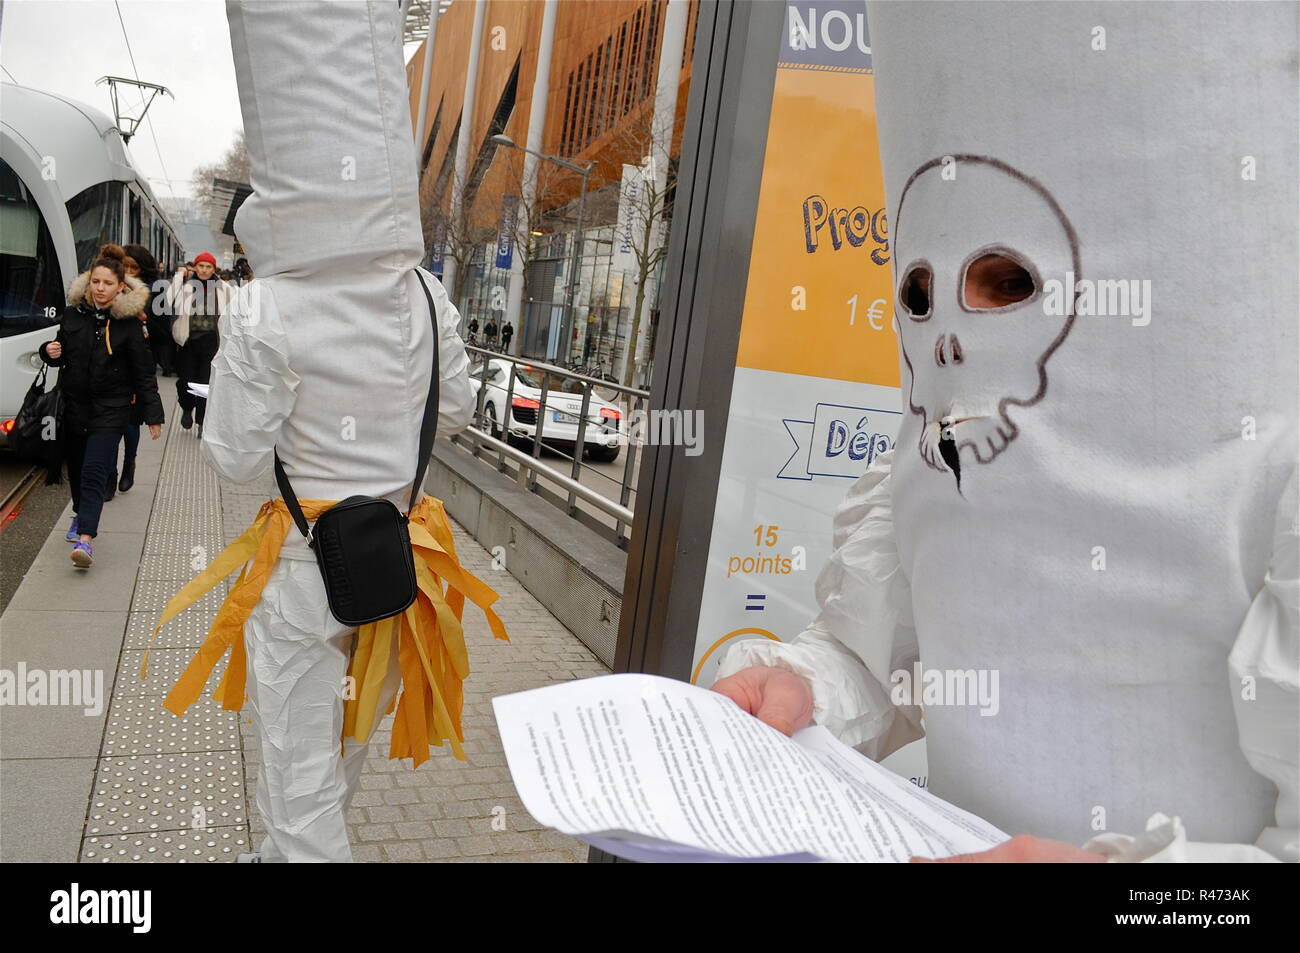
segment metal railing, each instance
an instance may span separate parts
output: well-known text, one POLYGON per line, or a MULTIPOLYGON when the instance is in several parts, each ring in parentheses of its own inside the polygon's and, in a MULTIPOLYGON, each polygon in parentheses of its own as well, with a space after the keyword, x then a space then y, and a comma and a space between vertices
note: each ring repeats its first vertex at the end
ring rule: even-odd
POLYGON ((495 457, 494 465, 501 473, 512 473, 521 486, 532 491, 625 549, 634 514, 636 466, 641 445, 630 425, 644 413, 650 392, 625 386, 548 363, 467 344, 472 364, 471 378, 479 382, 473 421, 469 429, 451 439, 479 459, 495 457), (583 460, 590 424, 596 424, 603 434, 611 434, 610 419, 616 420, 617 445, 623 452, 622 467, 611 471, 583 460), (570 397, 581 396, 581 407, 576 416, 576 433, 571 437, 546 434, 548 402, 558 387, 570 397), (493 365, 498 362, 509 367, 501 410, 496 415, 485 410, 490 402, 494 408, 502 387, 494 378, 493 365), (520 369, 541 380, 539 389, 519 381, 520 369), (543 462, 543 452, 569 461, 567 466, 543 462), (603 403, 599 420, 592 420, 593 396, 603 403), (538 396, 521 397, 516 390, 520 383, 538 396), (605 413, 612 408, 619 414, 614 418, 605 413))

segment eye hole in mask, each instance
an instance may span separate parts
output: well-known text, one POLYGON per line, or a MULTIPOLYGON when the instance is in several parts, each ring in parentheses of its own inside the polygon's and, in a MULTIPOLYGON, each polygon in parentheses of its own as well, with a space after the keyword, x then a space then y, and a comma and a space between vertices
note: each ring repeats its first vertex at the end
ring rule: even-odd
POLYGON ((962 307, 969 311, 990 311, 1009 307, 1024 301, 1036 294, 1038 286, 1034 276, 1024 264, 1004 253, 988 253, 975 258, 967 266, 962 284, 962 307))
POLYGON ((901 282, 897 301, 913 320, 924 321, 931 316, 931 297, 932 273, 928 264, 921 263, 912 266, 901 282))

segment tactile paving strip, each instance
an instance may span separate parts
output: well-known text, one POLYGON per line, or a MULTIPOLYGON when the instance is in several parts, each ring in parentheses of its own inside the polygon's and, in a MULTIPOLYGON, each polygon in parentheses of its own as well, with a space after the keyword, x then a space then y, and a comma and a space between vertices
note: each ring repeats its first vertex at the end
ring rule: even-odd
MULTIPOLYGON (((170 600, 182 587, 185 583, 177 584, 176 580, 154 579, 137 579, 135 592, 132 600, 131 613, 152 612, 160 615, 170 600)), ((224 579, 197 600, 182 615, 192 613, 206 617, 210 622, 215 616, 226 596, 228 584, 224 579)))
POLYGON ((192 555, 196 546, 201 547, 206 551, 214 555, 218 554, 225 545, 219 532, 213 531, 197 535, 155 531, 151 528, 146 537, 144 551, 145 555, 158 553, 173 554, 183 554, 188 557, 192 555))
POLYGON ((238 752, 205 752, 147 757, 105 759, 101 762, 90 804, 86 830, 88 837, 160 831, 208 830, 246 824, 243 773, 238 752))
MULTIPOLYGON (((122 653, 114 694, 125 696, 166 695, 183 672, 195 654, 194 648, 156 649, 149 654, 148 676, 144 679, 139 678, 139 669, 145 653, 138 650, 127 650, 122 653)), ((219 662, 206 683, 202 693, 204 697, 210 696, 225 670, 229 658, 228 654, 219 662)))
POLYGON ((203 535, 219 536, 221 531, 221 522, 215 501, 202 506, 189 499, 174 504, 163 498, 155 500, 149 526, 149 532, 169 533, 192 538, 203 535))
MULTIPOLYGON (((165 624, 152 648, 196 648, 205 642, 212 620, 212 615, 205 616, 197 607, 191 607, 165 624)), ((154 629, 161 617, 163 606, 156 610, 133 612, 129 614, 124 647, 128 650, 143 650, 149 648, 154 629)))
POLYGON ((83 842, 81 861, 87 863, 114 863, 169 862, 192 863, 235 862, 238 854, 250 851, 250 836, 246 826, 239 825, 226 828, 214 828, 207 831, 180 831, 128 834, 115 837, 88 837, 83 842))
POLYGON ((188 552, 178 551, 165 553, 155 552, 146 552, 142 558, 138 578, 168 580, 177 583, 177 588, 203 570, 207 565, 219 552, 201 544, 196 544, 188 552))
POLYGON ((138 677, 140 663, 167 602, 226 546, 235 520, 243 520, 237 531, 241 533, 262 502, 253 495, 237 494, 238 513, 226 506, 227 490, 201 459, 198 439, 178 428, 178 414, 174 414, 149 522, 100 755, 81 854, 82 862, 234 862, 238 853, 252 850, 248 824, 249 799, 240 723, 247 715, 224 711, 209 697, 226 665, 219 663, 199 698, 181 719, 161 707, 164 697, 207 636, 212 620, 234 581, 224 580, 164 628, 153 645, 148 681, 138 677))
POLYGON ((182 719, 162 707, 162 699, 159 695, 120 696, 114 695, 107 725, 101 757, 213 751, 239 749, 238 712, 224 711, 211 697, 202 697, 189 708, 182 719))
POLYGON ((163 472, 163 479, 157 490, 156 499, 161 499, 172 505, 181 505, 191 500, 196 506, 212 506, 220 500, 220 491, 217 482, 204 479, 196 480, 191 476, 175 469, 163 472))

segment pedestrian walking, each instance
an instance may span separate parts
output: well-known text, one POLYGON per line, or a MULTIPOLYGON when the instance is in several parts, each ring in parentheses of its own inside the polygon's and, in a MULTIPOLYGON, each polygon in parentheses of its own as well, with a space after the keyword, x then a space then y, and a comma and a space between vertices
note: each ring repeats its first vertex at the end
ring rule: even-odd
POLYGON ((484 329, 486 338, 486 342, 488 349, 495 349, 497 344, 498 326, 493 317, 489 317, 484 329))
MULTIPOLYGON (((128 492, 134 484, 135 461, 140 439, 140 427, 145 423, 144 404, 133 394, 131 400, 128 422, 123 434, 124 459, 119 480, 116 450, 113 455, 113 464, 105 485, 105 502, 113 499, 117 491, 128 492)), ((141 264, 142 259, 147 264, 152 263, 152 255, 141 245, 124 246, 128 254, 123 263, 127 275, 141 281, 149 295, 148 302, 138 317, 142 324, 142 331, 150 348, 152 359, 154 335, 148 324, 153 296, 152 283, 141 264)), ((152 272, 156 277, 156 267, 152 272)))
POLYGON ((153 254, 144 245, 132 244, 124 246, 127 255, 137 263, 139 270, 138 276, 149 292, 149 301, 145 311, 149 345, 155 362, 162 376, 174 376, 175 343, 171 333, 171 316, 168 312, 164 296, 159 293, 160 268, 153 254))
POLYGON ((120 245, 103 245, 90 268, 71 284, 55 339, 43 343, 38 352, 46 364, 60 368, 60 387, 64 394, 63 417, 58 426, 62 454, 67 464, 74 516, 66 538, 74 543, 70 559, 77 568, 89 568, 93 561, 92 540, 96 538, 108 473, 115 463, 117 447, 129 420, 132 395, 142 404, 152 440, 160 436, 164 415, 140 315, 149 300, 147 290, 140 280, 127 275, 122 261, 127 257, 120 245))
POLYGON ((508 354, 511 353, 511 343, 514 333, 514 329, 512 323, 507 320, 501 330, 502 346, 501 351, 508 354))
POLYGON ((229 284, 216 276, 216 259, 210 252, 204 251, 195 257, 192 271, 187 268, 179 269, 164 294, 176 317, 172 325, 172 335, 178 347, 176 358, 178 403, 182 411, 181 426, 188 430, 196 421, 198 425, 197 435, 201 437, 207 402, 205 398, 194 395, 188 390, 191 383, 209 384, 211 365, 219 347, 218 318, 224 313, 233 290, 229 284))

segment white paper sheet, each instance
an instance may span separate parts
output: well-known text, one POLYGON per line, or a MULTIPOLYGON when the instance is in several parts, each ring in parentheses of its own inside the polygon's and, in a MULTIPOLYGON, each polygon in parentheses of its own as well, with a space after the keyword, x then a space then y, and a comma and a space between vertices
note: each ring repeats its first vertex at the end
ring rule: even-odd
POLYGON ((197 396, 205 398, 209 397, 209 384, 190 382, 188 385, 188 392, 197 396))
POLYGON ((495 698, 494 706, 509 768, 524 805, 539 822, 618 855, 641 861, 696 862, 743 860, 905 862, 913 856, 938 857, 983 850, 1010 838, 998 829, 920 789, 837 741, 825 728, 816 725, 788 738, 746 713, 718 693, 659 676, 626 674, 588 679, 495 698))

